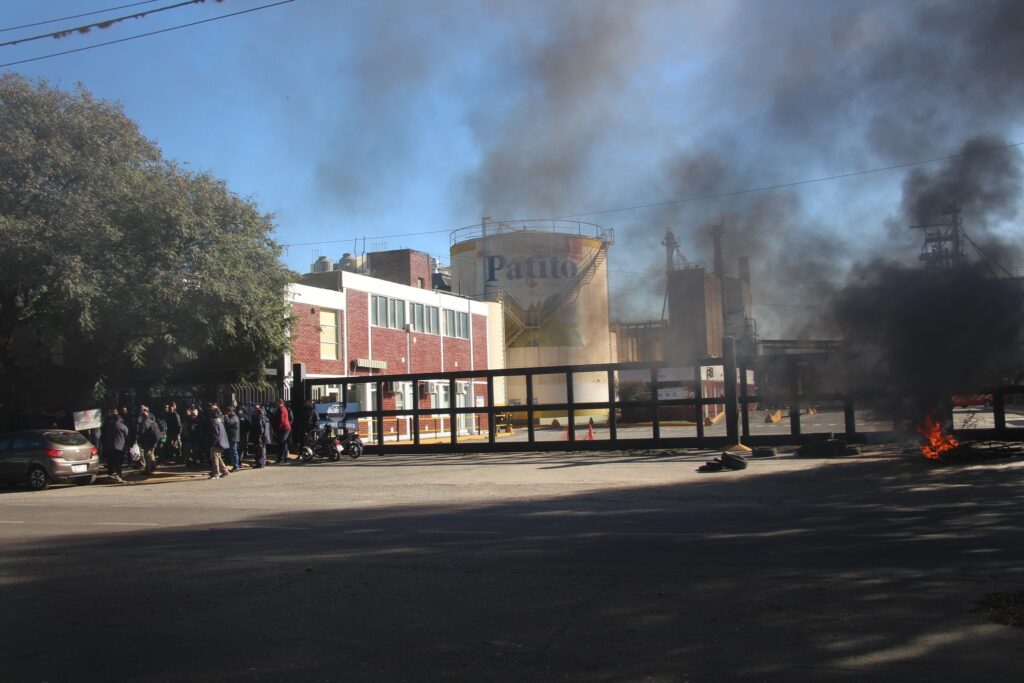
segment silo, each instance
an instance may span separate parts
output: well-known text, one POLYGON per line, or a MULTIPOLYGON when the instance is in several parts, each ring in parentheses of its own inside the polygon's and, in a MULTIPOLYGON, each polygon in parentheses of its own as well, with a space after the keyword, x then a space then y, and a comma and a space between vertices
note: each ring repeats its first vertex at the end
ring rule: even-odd
MULTIPOLYGON (((614 360, 608 310, 607 248, 613 243, 613 232, 589 223, 562 221, 486 221, 482 224, 453 232, 451 251, 452 291, 470 297, 501 302, 505 319, 507 367, 532 367, 608 363, 614 360)), ((607 376, 589 373, 573 384, 575 402, 608 400, 607 376)), ((558 403, 566 401, 565 376, 538 376, 534 382, 536 403, 558 403)), ((509 405, 526 405, 525 382, 510 378, 507 385, 509 405)), ((576 421, 606 419, 607 411, 578 411, 576 421)), ((541 422, 550 421, 553 416, 538 413, 541 422)))

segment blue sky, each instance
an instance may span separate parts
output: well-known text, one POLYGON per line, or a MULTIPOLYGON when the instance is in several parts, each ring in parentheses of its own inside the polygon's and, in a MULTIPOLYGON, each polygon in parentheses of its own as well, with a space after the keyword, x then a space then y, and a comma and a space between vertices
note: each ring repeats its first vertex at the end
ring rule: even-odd
MULTIPOLYGON (((767 192, 603 213, 598 212, 824 177, 956 154, 967 141, 983 134, 991 147, 1022 141, 1021 3, 740 1, 523 1, 297 0, 235 17, 79 53, 5 67, 70 89, 78 82, 98 97, 118 101, 167 157, 224 179, 230 188, 274 215, 287 265, 303 273, 320 253, 336 259, 365 237, 368 246, 421 249, 447 260, 448 230, 479 223, 481 215, 510 219, 574 216, 615 229, 617 241, 609 260, 616 317, 635 319, 660 314, 661 239, 666 227, 674 229, 690 259, 710 261, 709 223, 725 220, 730 256, 752 256, 755 276, 765 283, 755 313, 778 323, 804 295, 790 284, 836 278, 856 262, 880 254, 913 260, 919 247, 909 230, 907 168, 767 192)), ((211 0, 82 34, 0 48, 2 64, 268 5, 272 0, 211 0)), ((126 4, 123 0, 8 0, 0 17, 3 28, 126 4)), ((978 202, 964 221, 995 241, 1018 235, 1015 191, 994 213, 978 202)), ((0 34, 4 41, 174 4, 162 0, 126 9, 0 34)), ((937 183, 948 161, 918 167, 937 183)))

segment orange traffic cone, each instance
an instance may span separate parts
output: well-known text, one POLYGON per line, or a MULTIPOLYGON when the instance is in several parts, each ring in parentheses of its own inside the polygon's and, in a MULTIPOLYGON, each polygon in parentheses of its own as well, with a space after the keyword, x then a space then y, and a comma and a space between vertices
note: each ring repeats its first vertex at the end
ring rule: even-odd
POLYGON ((588 430, 586 440, 593 441, 594 439, 594 430, 593 421, 591 420, 588 425, 588 430))

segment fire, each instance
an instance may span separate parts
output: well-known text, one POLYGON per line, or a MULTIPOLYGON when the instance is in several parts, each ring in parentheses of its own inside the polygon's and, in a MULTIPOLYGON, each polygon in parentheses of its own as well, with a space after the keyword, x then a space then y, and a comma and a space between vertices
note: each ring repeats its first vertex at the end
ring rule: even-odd
POLYGON ((916 429, 924 441, 919 447, 926 458, 940 460, 942 454, 959 446, 959 442, 951 435, 943 433, 940 421, 935 419, 933 415, 929 414, 922 425, 917 426, 916 429))

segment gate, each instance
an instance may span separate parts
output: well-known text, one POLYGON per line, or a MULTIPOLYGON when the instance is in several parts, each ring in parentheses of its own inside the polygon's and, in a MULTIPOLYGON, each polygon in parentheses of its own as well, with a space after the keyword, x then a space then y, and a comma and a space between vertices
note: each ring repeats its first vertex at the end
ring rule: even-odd
MULTIPOLYGON (((305 400, 331 393, 340 403, 356 404, 345 420, 356 425, 371 453, 562 451, 678 448, 717 449, 742 441, 747 446, 773 446, 802 443, 837 435, 851 443, 885 443, 913 434, 892 415, 874 414, 862 407, 887 397, 879 395, 854 397, 836 393, 802 393, 798 380, 786 381, 781 398, 778 390, 763 395, 748 380, 747 368, 710 357, 692 368, 676 368, 661 361, 389 375, 304 378, 298 365, 294 376, 305 400), (579 387, 597 385, 608 385, 600 400, 576 401, 579 387), (564 400, 540 402, 540 387, 550 396, 553 386, 564 400), (502 400, 511 385, 518 387, 519 398, 502 400), (764 414, 763 428, 752 420, 764 414), (632 385, 639 385, 638 391, 626 391, 632 385), (733 375, 737 382, 723 381, 733 375)), ((1024 440, 1024 418, 1007 425, 1007 399, 1024 396, 1022 384, 984 390, 991 398, 992 426, 956 429, 957 436, 981 439, 1024 440)))

